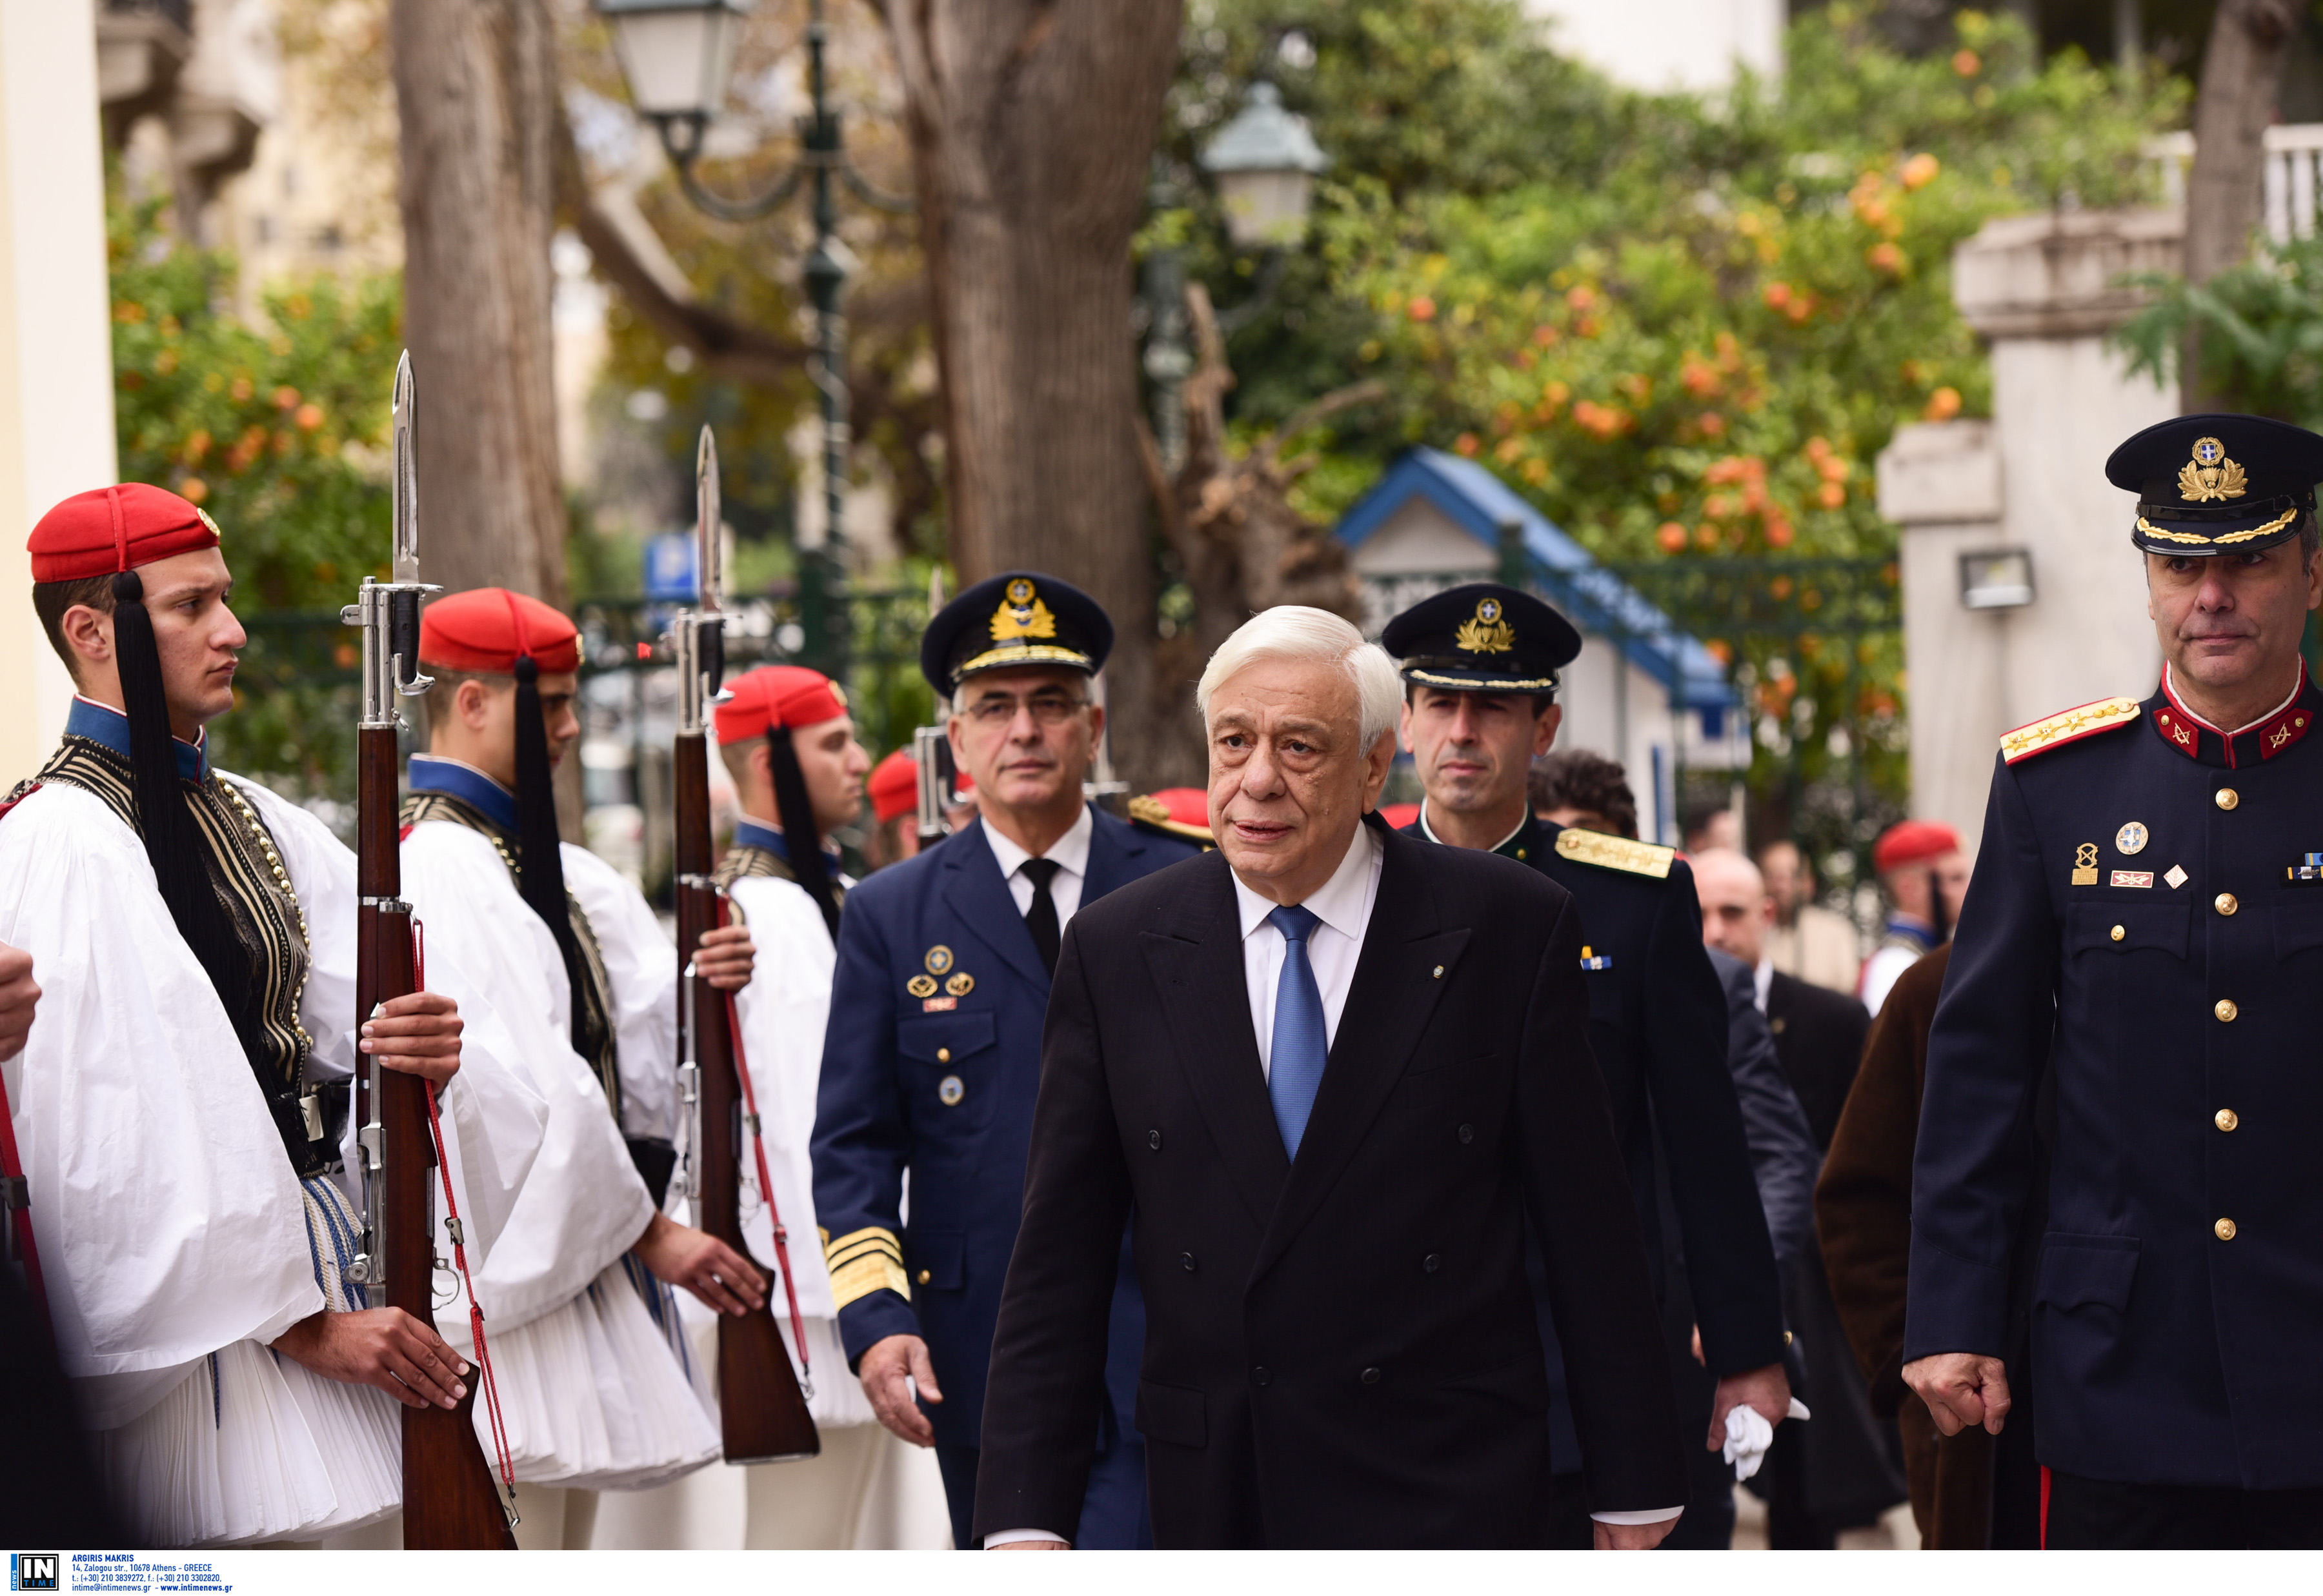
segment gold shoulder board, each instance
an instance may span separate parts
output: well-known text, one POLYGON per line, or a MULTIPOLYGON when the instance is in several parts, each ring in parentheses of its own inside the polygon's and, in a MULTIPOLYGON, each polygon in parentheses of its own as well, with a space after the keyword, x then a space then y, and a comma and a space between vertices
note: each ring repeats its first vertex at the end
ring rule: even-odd
POLYGON ((1999 740, 2005 763, 2014 764, 2034 754, 2135 721, 2143 711, 2139 701, 2124 697, 2114 697, 2070 709, 2007 732, 1999 740))
POLYGON ((1638 874, 1658 879, 1668 877, 1676 850, 1668 847, 1568 827, 1559 832, 1555 841, 1556 851, 1562 858, 1598 867, 1638 874))
POLYGON ((1163 803, 1147 793, 1131 797, 1127 804, 1128 815, 1132 823, 1184 840, 1195 842, 1207 848, 1216 846, 1215 835, 1208 827, 1190 825, 1176 821, 1163 803))

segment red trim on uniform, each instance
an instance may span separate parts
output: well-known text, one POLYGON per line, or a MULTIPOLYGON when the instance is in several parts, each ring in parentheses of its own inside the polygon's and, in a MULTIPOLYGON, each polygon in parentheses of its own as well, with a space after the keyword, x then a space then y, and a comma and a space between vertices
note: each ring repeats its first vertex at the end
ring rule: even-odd
POLYGON ((2052 1484, 2052 1472, 2049 1465, 2041 1465, 2039 1544, 2041 1549, 2046 1551, 2052 1484))
POLYGON ((2269 759, 2304 737, 2310 729, 2315 717, 2311 711, 2294 702, 2293 705, 2275 716, 2259 730, 2262 760, 2269 759))
POLYGON ((2162 693, 2174 709, 2184 730, 2192 740, 2181 745, 2190 758, 2199 744, 2199 734, 2196 728, 2205 729, 2220 737, 2223 743, 2227 768, 2236 768, 2234 736, 2208 723, 2192 713, 2175 694, 2169 671, 2165 669, 2162 682, 2162 693))
POLYGON ((2192 759, 2198 757, 2200 737, 2197 723, 2168 710, 2156 711, 2151 719, 2156 732, 2165 743, 2192 759))

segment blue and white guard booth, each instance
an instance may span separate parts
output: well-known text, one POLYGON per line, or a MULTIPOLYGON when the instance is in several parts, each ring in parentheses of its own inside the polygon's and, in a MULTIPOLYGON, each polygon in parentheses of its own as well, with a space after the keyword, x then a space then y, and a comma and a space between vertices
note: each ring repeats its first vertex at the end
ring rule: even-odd
POLYGON ((1391 616, 1437 591, 1468 582, 1499 580, 1509 539, 1522 546, 1529 571, 1529 587, 1566 617, 1584 635, 1583 653, 1565 672, 1559 699, 1566 711, 1556 747, 1593 750, 1624 765, 1638 802, 1640 836, 1676 846, 1679 839, 1678 773, 1722 772, 1740 782, 1751 753, 1738 695, 1719 659, 1483 465, 1443 451, 1419 446, 1401 454, 1333 528, 1364 583, 1365 635, 1375 638, 1391 616))

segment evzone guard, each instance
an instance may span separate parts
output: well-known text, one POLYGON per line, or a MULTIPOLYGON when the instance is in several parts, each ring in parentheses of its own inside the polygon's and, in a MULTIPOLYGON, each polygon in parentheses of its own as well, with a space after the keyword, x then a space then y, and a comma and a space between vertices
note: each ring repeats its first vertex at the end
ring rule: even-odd
MULTIPOLYGON (((546 1139, 499 1246, 477 1274, 523 1514, 519 1546, 583 1548, 591 1543, 597 1490, 644 1488, 678 1477, 721 1454, 709 1374, 686 1343, 669 1288, 683 1285, 715 1310, 737 1315, 763 1306, 767 1280, 726 1244, 664 1215, 676 1110, 676 953, 638 890, 596 856, 557 840, 551 767, 577 738, 578 636, 570 619, 538 601, 501 589, 477 589, 436 600, 423 615, 419 660, 436 683, 427 698, 428 754, 411 758, 403 862, 405 893, 427 925, 431 958, 452 956, 490 982, 495 1004, 547 1103, 546 1139)), ((747 931, 732 927, 709 936, 696 962, 714 986, 730 990, 748 980, 752 955, 747 931)))
POLYGON ((489 1256, 539 1146, 546 1114, 505 1037, 450 958, 430 959, 431 988, 394 999, 356 1030, 356 859, 317 820, 259 784, 209 767, 203 727, 232 708, 235 655, 246 639, 228 604, 232 579, 213 523, 185 499, 150 485, 126 484, 73 496, 43 516, 30 538, 35 609, 78 688, 60 747, 0 820, 0 940, 30 952, 51 995, 23 1054, 11 1124, 24 1163, 48 1316, 113 1500, 135 1545, 188 1546, 324 1539, 393 1516, 402 1490, 396 1403, 456 1408, 471 1379, 464 1356, 401 1309, 372 1306, 349 1268, 358 1240, 347 1083, 362 1059, 436 1083, 472 1255, 489 1256))
MULTIPOLYGON (((776 1204, 754 1203, 742 1222, 752 1255, 773 1259, 775 1214, 785 1226, 813 1387, 811 1411, 822 1433, 822 1453, 813 1461, 750 1472, 745 1549, 927 1545, 942 1528, 901 1522, 904 1503, 916 1498, 898 1489, 900 1471, 921 1465, 904 1444, 886 1431, 848 1367, 813 1206, 810 1147, 835 963, 835 932, 850 886, 829 835, 860 815, 868 762, 839 686, 815 670, 769 665, 738 677, 715 714, 718 747, 743 812, 714 876, 763 955, 738 1000, 740 1033, 776 1204)), ((785 1337, 794 1335, 792 1319, 777 1313, 785 1337)))

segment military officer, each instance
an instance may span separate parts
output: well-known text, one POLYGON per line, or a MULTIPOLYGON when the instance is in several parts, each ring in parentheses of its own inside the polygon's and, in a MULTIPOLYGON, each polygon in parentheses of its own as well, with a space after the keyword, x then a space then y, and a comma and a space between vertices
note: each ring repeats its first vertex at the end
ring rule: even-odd
POLYGON ((2300 654, 2308 616, 2323 598, 2313 487, 2323 476, 2323 436, 2260 417, 2210 415, 2175 418, 2136 434, 2107 460, 2107 480, 2139 495, 2131 541, 2140 551, 2164 671, 2151 696, 2099 700, 2003 737, 1979 857, 1932 1032, 1915 1165, 1904 1376, 1947 1435, 1976 1424, 1998 1434, 2024 1371, 2003 1362, 2014 1233, 2033 1192, 2036 1122, 2051 1157, 2047 1215, 2033 1283, 2032 1350, 2048 1546, 2323 1547, 2323 1192, 2313 1161, 2323 1131, 2323 1076, 2313 1057, 2323 997, 2323 738, 2311 736, 2323 706, 2300 654))
MULTIPOLYGON (((1604 1075, 1667 1319, 1694 1483, 1683 1520, 1665 1546, 1724 1546, 1731 1537, 1732 1472, 1720 1454, 1730 1411, 1745 1405, 1777 1425, 1790 1409, 1778 1276, 1728 1057, 1729 1004, 1702 941, 1699 908, 1688 866, 1670 848, 1538 821, 1528 800, 1529 762, 1548 751, 1561 722, 1557 673, 1579 654, 1581 637, 1553 608, 1516 588, 1478 582, 1433 595, 1391 620, 1381 641, 1400 662, 1405 684, 1402 741, 1413 753, 1427 799, 1410 830, 1453 846, 1491 849, 1538 869, 1574 894, 1588 944, 1581 959, 1591 995, 1591 1042, 1604 1075), (1674 1202, 1683 1256, 1682 1278, 1670 1279, 1657 1182, 1665 1182, 1674 1202), (1698 1325, 1702 1364, 1690 1345, 1698 1325)), ((1589 1532, 1577 1495, 1581 1459, 1561 1388, 1552 1415, 1564 1541, 1586 1546, 1589 1532)), ((1551 1380, 1561 1387, 1561 1367, 1552 1353, 1551 1380)))
MULTIPOLYGON (((971 778, 978 817, 938 846, 872 876, 850 892, 841 923, 812 1151, 814 1188, 844 1348, 881 1423, 938 1454, 958 1546, 969 1546, 985 1383, 1003 1281, 1017 1234, 1044 1018, 1063 927, 1082 904, 1198 851, 1197 845, 1149 822, 1119 821, 1086 803, 1082 788, 1103 733, 1104 713, 1088 691, 1112 645, 1112 623, 1094 600, 1054 577, 1019 570, 970 586, 934 618, 922 641, 922 671, 950 709, 947 729, 958 767, 971 778)), ((1114 1300, 1106 1403, 1088 1416, 1100 1443, 1074 1544, 1096 1548, 1150 1546, 1142 1442, 1132 1417, 1144 1315, 1125 1245, 1114 1300)))

